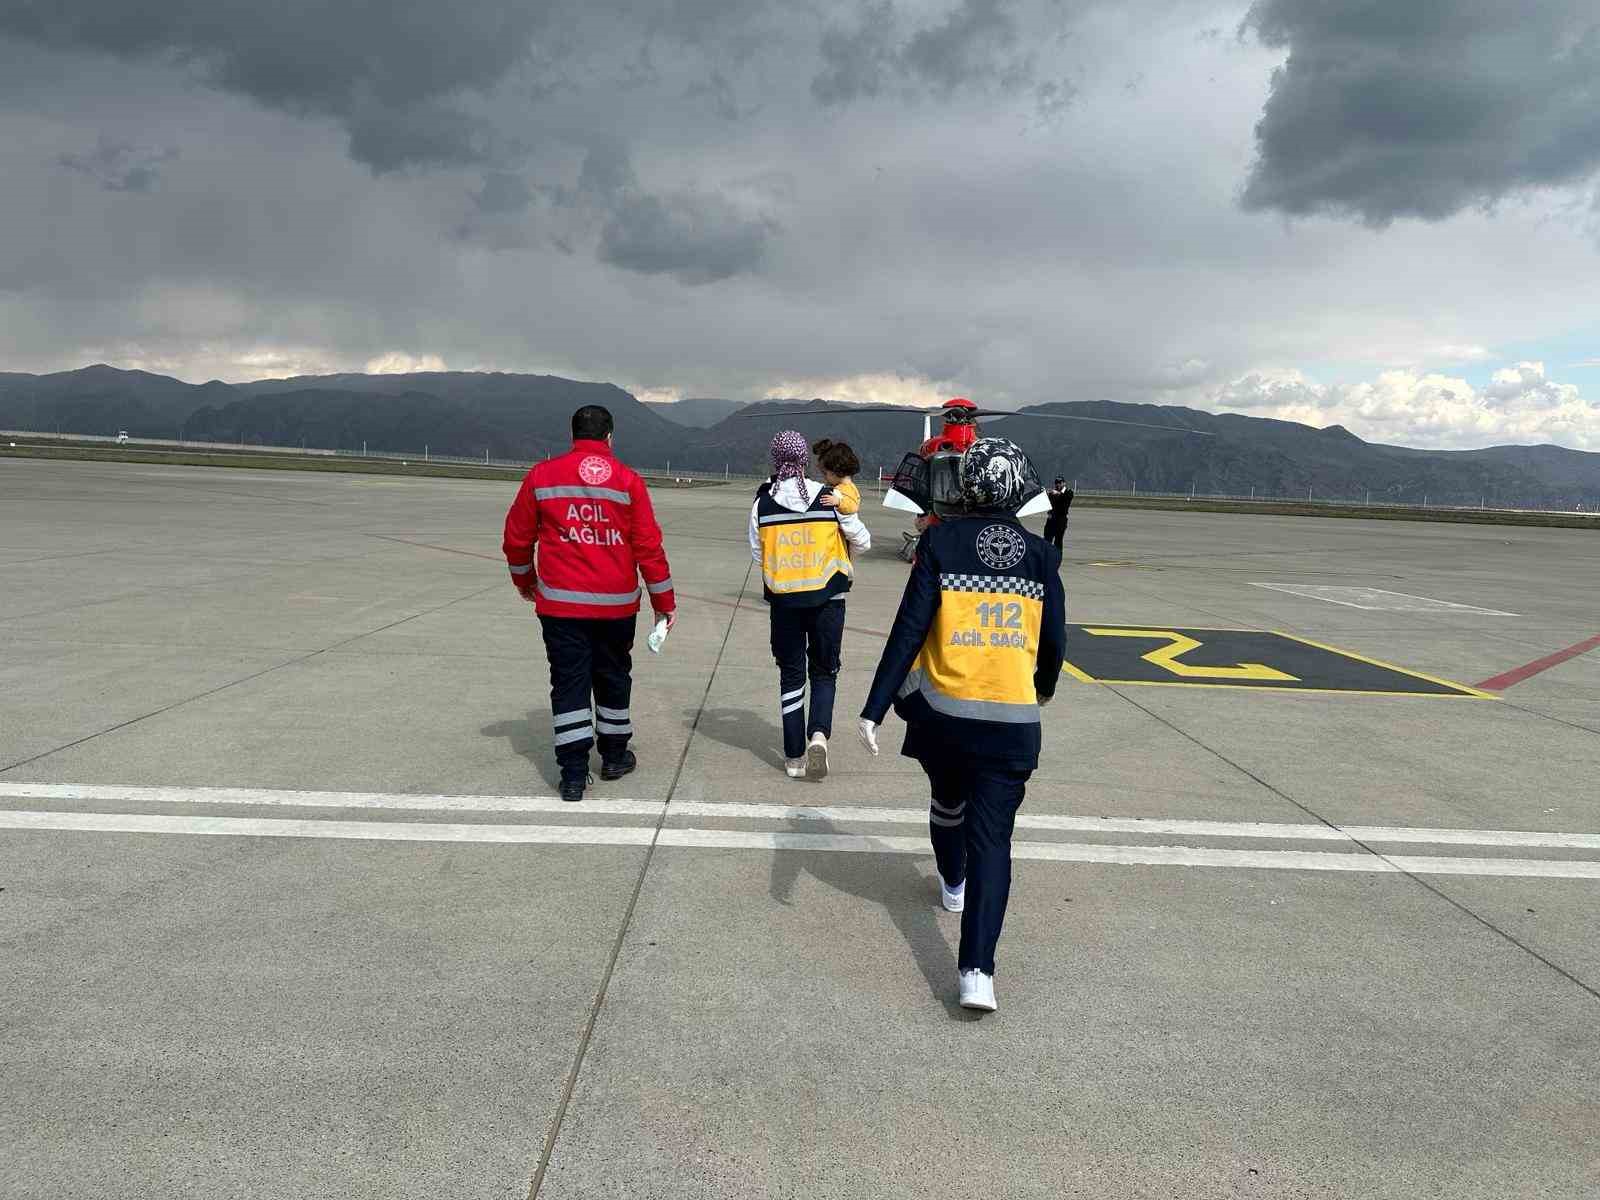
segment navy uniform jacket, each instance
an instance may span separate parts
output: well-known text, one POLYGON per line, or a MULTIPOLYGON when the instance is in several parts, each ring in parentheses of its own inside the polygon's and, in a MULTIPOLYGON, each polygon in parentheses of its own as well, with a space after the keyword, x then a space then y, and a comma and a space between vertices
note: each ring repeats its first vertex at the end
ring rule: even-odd
POLYGON ((909 727, 903 754, 920 759, 954 755, 1019 770, 1036 769, 1040 744, 1039 699, 1054 695, 1065 655, 1065 602, 1058 550, 1024 528, 1014 516, 972 514, 934 524, 922 535, 901 603, 861 716, 881 723, 892 705, 909 727))

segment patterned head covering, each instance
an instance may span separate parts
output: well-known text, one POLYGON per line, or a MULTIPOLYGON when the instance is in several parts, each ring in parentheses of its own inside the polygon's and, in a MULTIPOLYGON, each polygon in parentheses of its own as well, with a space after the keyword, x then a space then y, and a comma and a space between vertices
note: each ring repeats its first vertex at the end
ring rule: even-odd
POLYGON ((974 442, 964 455, 961 465, 961 497, 969 510, 1013 512, 1042 491, 1035 468, 1024 452, 1014 443, 1004 438, 983 438, 974 442))
POLYGON ((800 433, 792 430, 785 430, 774 437, 771 446, 771 460, 776 482, 780 483, 786 479, 800 480, 804 478, 809 451, 808 443, 800 433))

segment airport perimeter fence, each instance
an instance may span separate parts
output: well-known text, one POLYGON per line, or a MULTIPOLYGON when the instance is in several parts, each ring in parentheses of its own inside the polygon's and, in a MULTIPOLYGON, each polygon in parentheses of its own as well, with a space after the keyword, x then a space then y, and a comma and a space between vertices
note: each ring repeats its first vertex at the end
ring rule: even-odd
MULTIPOLYGON (((1207 503, 1265 507, 1320 506, 1345 509, 1360 508, 1556 514, 1600 518, 1600 496, 1571 508, 1552 508, 1546 503, 1483 495, 1478 503, 1438 502, 1425 494, 1419 499, 1398 499, 1364 489, 1342 494, 1317 495, 1313 487, 1303 493, 1269 493, 1253 488, 1247 493, 1203 491, 1193 487, 1186 491, 1168 491, 1139 488, 1136 483, 1126 488, 1081 487, 1071 480, 1076 497, 1118 500, 1207 503)), ((335 449, 236 442, 223 442, 0 430, 0 438, 21 437, 107 445, 125 444, 132 448, 163 449, 369 459, 407 464, 423 463, 497 468, 524 472, 530 464, 527 458, 496 458, 487 448, 482 457, 438 454, 425 444, 420 452, 382 449, 363 443, 361 447, 335 449)), ((664 459, 659 466, 623 456, 646 479, 668 478, 681 483, 738 483, 753 488, 768 477, 767 472, 733 471, 731 461, 720 471, 684 468, 664 459)), ((891 468, 866 468, 856 481, 863 494, 880 497, 888 490, 891 468)))
MULTIPOLYGON (((1564 515, 1600 516, 1600 498, 1572 509, 1553 509, 1542 503, 1483 496, 1478 503, 1437 502, 1425 493, 1420 499, 1393 499, 1366 489, 1341 495, 1316 495, 1314 488, 1304 493, 1269 493, 1252 487, 1248 493, 1203 491, 1193 487, 1183 492, 1146 489, 1133 484, 1126 488, 1081 487, 1072 480, 1075 497, 1121 500, 1230 504, 1279 507, 1307 505, 1346 509, 1356 507, 1450 511, 1553 513, 1564 515)), ((716 472, 675 468, 667 460, 659 473, 646 466, 634 464, 645 475, 665 474, 682 481, 705 481, 746 482, 753 488, 768 477, 765 473, 716 472)), ((864 495, 883 496, 892 480, 888 469, 876 468, 864 471, 856 480, 864 495)))
POLYGON ((1247 506, 1320 506, 1334 508, 1410 509, 1420 511, 1549 513, 1563 515, 1600 516, 1600 499, 1571 509, 1551 508, 1547 503, 1482 496, 1478 503, 1442 502, 1432 500, 1426 493, 1419 499, 1397 499, 1366 489, 1345 494, 1316 495, 1313 488, 1304 493, 1266 493, 1253 488, 1247 493, 1201 491, 1193 488, 1187 491, 1167 491, 1143 489, 1134 485, 1127 489, 1074 488, 1076 496, 1131 500, 1202 503, 1211 502, 1247 506))

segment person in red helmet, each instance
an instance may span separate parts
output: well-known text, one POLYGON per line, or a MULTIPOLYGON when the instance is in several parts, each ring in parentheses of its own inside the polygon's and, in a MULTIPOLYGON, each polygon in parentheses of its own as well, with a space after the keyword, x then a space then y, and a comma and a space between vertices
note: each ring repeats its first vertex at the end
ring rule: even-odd
MULTIPOLYGON (((963 453, 977 440, 976 405, 966 397, 954 397, 943 404, 941 414, 943 423, 939 432, 925 441, 919 448, 918 452, 925 460, 941 453, 963 453)), ((906 562, 913 562, 916 542, 927 529, 939 523, 939 518, 935 513, 925 512, 914 520, 914 532, 903 532, 900 556, 906 562)))

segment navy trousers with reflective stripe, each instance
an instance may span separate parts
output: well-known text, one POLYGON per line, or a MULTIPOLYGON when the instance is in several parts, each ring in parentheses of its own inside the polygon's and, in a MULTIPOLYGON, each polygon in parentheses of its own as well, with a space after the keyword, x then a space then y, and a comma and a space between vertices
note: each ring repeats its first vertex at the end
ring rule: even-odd
POLYGON ((586 775, 590 748, 597 740, 603 762, 622 758, 632 733, 630 708, 631 690, 631 651, 635 636, 636 615, 612 620, 539 616, 550 669, 554 750, 564 778, 586 775))
POLYGON ((931 783, 930 832, 938 868, 947 885, 966 884, 958 963, 959 971, 975 969, 994 975, 995 952, 1005 916, 1011 881, 1011 840, 1016 813, 1023 800, 1030 772, 961 762, 959 747, 951 747, 948 756, 918 758, 931 783))
POLYGON ((830 737, 846 607, 842 599, 811 606, 770 605, 771 649, 780 673, 780 706, 785 758, 796 759, 804 755, 807 738, 816 731, 830 737), (811 685, 810 713, 807 721, 805 689, 808 673, 811 685))

